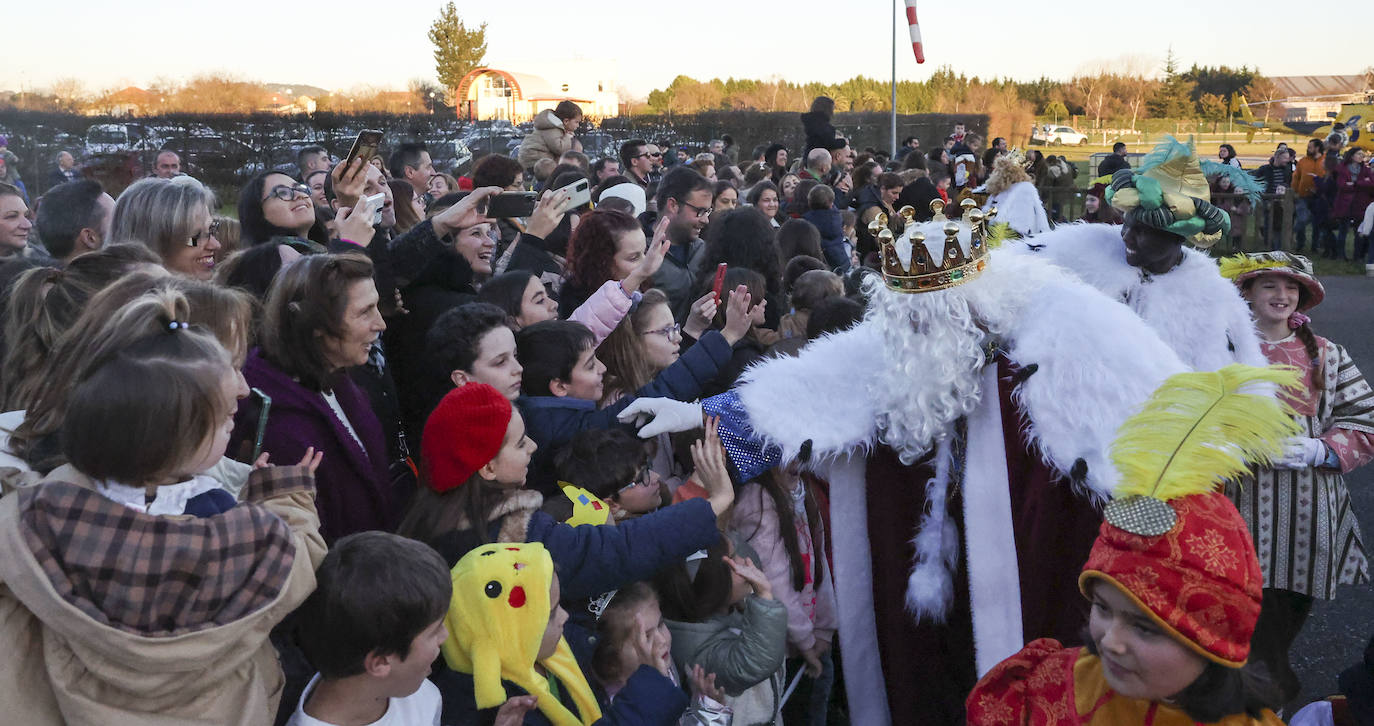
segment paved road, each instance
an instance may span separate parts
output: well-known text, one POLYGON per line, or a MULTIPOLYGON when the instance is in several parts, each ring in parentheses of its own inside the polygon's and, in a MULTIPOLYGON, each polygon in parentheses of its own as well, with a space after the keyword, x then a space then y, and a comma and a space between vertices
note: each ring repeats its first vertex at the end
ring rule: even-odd
MULTIPOLYGON (((1303 682, 1302 695, 1297 703, 1306 703, 1336 692, 1336 675, 1360 659, 1366 644, 1374 633, 1374 584, 1341 588, 1335 601, 1319 601, 1306 627, 1300 635, 1292 651, 1293 664, 1303 682)), ((1323 303, 1312 312, 1314 331, 1345 346, 1367 378, 1374 380, 1374 278, 1333 276, 1322 279, 1328 293, 1323 303)), ((1374 553, 1374 464, 1354 472, 1346 478, 1357 517, 1362 527, 1366 548, 1374 553)))

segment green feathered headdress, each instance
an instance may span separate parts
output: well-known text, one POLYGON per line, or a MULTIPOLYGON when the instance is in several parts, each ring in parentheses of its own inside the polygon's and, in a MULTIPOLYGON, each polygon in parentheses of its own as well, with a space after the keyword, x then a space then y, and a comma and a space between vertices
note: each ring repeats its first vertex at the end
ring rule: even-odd
POLYGON ((1205 248, 1212 246, 1230 231, 1230 217, 1225 211, 1211 205, 1209 184, 1191 140, 1186 145, 1171 137, 1167 138, 1147 155, 1138 169, 1122 169, 1113 174, 1106 196, 1106 200, 1125 215, 1127 224, 1142 224, 1179 235, 1198 247, 1205 248))

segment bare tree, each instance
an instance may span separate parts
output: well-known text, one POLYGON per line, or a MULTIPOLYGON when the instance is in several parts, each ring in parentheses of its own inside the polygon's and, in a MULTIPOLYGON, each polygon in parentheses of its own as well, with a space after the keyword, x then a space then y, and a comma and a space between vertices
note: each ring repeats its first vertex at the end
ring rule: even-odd
POLYGON ((81 80, 73 77, 63 77, 54 81, 51 87, 51 93, 55 98, 60 109, 69 113, 81 110, 88 100, 88 94, 84 84, 81 80))

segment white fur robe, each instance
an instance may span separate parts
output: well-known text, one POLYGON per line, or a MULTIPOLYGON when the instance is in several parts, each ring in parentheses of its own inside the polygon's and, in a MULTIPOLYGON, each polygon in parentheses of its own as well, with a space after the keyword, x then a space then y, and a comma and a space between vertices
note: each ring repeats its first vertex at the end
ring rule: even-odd
MULTIPOLYGON (((1017 388, 1016 401, 1031 423, 1027 436, 1051 468, 1066 474, 1080 458, 1087 463, 1086 487, 1093 496, 1103 497, 1115 487, 1118 476, 1108 457, 1117 429, 1168 376, 1186 370, 1183 364, 1137 314, 1039 257, 997 251, 983 277, 955 288, 990 329, 1003 331, 1002 347, 1017 366, 1037 365, 1039 369, 1017 388)), ((890 723, 878 649, 874 607, 903 607, 902 603, 873 603, 864 485, 864 454, 879 441, 879 415, 891 409, 889 392, 878 387, 875 372, 902 367, 904 353, 921 342, 914 330, 881 325, 873 307, 863 323, 850 330, 814 341, 796 358, 770 359, 747 370, 737 391, 755 435, 782 448, 784 459, 795 458, 804 441, 811 440, 814 464, 826 473, 831 484, 832 543, 848 702, 854 723, 880 725, 890 723)), ((975 614, 986 609, 995 621, 1013 622, 1019 635, 1019 602, 1015 555, 1002 550, 982 559, 969 552, 971 581, 977 561, 1001 562, 997 569, 1010 574, 1011 591, 981 603, 972 583, 975 614)), ((1001 495, 1006 496, 1005 447, 998 428, 996 445, 975 450, 974 422, 986 408, 1001 417, 993 374, 993 390, 984 385, 978 412, 971 416, 968 461, 1002 461, 1001 495)), ((979 487, 995 493, 997 483, 971 481, 973 470, 965 476, 965 493, 979 487)))
POLYGON ((1034 184, 1028 180, 1014 184, 998 194, 990 196, 983 208, 989 210, 995 207, 999 212, 995 222, 1006 223, 1023 237, 1041 234, 1050 230, 1049 224, 1044 205, 1034 184))
POLYGON ((1233 363, 1267 366, 1249 308, 1232 282, 1220 276, 1215 261, 1204 253, 1185 246, 1182 264, 1162 275, 1147 275, 1127 264, 1120 226, 1084 223, 1059 226, 1054 231, 1013 244, 1008 251, 1042 257, 1077 274, 1082 280, 1130 307, 1195 371, 1212 371, 1233 363))

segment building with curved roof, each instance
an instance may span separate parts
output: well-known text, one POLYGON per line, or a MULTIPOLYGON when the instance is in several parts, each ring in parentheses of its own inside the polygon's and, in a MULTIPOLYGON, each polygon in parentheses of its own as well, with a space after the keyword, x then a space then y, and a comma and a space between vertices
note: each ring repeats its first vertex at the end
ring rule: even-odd
POLYGON ((488 67, 475 68, 461 80, 454 93, 460 118, 475 120, 503 119, 518 123, 530 120, 541 110, 554 107, 561 101, 570 100, 582 107, 584 115, 597 118, 613 117, 619 114, 619 100, 613 75, 604 64, 571 61, 559 64, 555 74, 548 77, 488 67))

